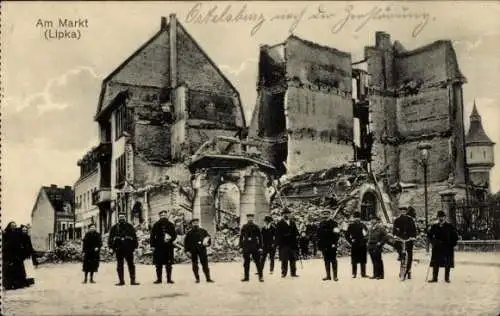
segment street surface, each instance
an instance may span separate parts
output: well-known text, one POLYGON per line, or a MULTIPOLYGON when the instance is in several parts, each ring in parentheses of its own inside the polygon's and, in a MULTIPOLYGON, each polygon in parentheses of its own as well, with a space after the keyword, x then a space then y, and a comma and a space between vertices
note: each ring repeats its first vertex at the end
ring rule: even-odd
MULTIPOLYGON (((500 263, 500 254, 456 253, 457 268, 452 271, 452 284, 443 283, 444 271, 440 270, 440 282, 436 284, 425 284, 426 263, 414 264, 412 281, 400 282, 397 277, 398 265, 394 254, 384 254, 386 280, 351 279, 349 258, 339 258, 339 282, 321 280, 324 272, 322 260, 303 261, 303 269, 298 265, 299 279, 282 279, 279 274, 279 261, 274 275, 269 275, 267 265, 264 283, 259 283, 251 266, 251 280, 247 283, 241 283, 242 263, 221 263, 211 264, 212 274, 216 284, 206 284, 203 278, 201 284, 195 284, 189 264, 174 265, 174 285, 156 285, 152 283, 155 277, 154 267, 143 265, 137 266, 139 286, 116 287, 115 264, 102 264, 96 278, 97 284, 82 284, 81 264, 46 265, 36 270, 36 286, 26 289, 4 292, 3 315, 143 315, 147 314, 194 315, 413 315, 500 315, 500 268, 491 264, 478 266, 472 263, 460 265, 460 260, 475 258, 476 262, 486 261, 492 263, 500 263)), ((371 264, 368 264, 368 273, 371 274, 371 264)), ((418 258, 426 254, 418 254, 418 258)))

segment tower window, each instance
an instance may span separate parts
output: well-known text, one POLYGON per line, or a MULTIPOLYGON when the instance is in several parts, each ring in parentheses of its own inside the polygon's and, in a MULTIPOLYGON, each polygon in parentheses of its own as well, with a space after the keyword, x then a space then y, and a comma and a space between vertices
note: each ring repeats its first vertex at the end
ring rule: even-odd
POLYGON ((486 152, 487 151, 483 150, 483 158, 486 159, 486 152))

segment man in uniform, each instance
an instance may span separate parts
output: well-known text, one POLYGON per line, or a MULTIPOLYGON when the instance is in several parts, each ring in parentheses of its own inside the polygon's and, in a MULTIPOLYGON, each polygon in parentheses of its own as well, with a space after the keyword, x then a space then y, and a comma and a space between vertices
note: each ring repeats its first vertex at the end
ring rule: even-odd
POLYGON ((200 281, 198 269, 198 258, 200 262, 206 279, 206 282, 211 283, 215 282, 210 278, 210 272, 208 264, 207 247, 211 245, 211 240, 210 236, 207 231, 199 226, 199 219, 196 218, 191 220, 192 228, 185 236, 184 244, 184 248, 186 252, 190 254, 192 262, 192 269, 197 283, 201 282, 200 281))
POLYGON ((162 284, 162 271, 163 265, 165 265, 168 284, 173 284, 172 275, 172 267, 174 259, 174 242, 177 236, 175 226, 167 217, 167 212, 163 210, 159 213, 160 219, 152 226, 150 237, 150 244, 153 249, 154 247, 153 256, 153 263, 156 269, 157 280, 153 283, 158 284, 162 284))
POLYGON ((319 239, 318 243, 319 247, 323 254, 326 272, 326 276, 322 281, 331 280, 331 276, 330 265, 331 265, 333 269, 333 281, 338 281, 337 272, 337 244, 339 240, 340 236, 340 229, 337 223, 331 215, 329 211, 325 210, 322 214, 324 218, 321 222, 319 226, 318 235, 319 239))
POLYGON ((384 279, 384 268, 382 256, 383 245, 387 242, 388 238, 387 232, 384 226, 381 221, 380 217, 374 215, 371 220, 371 225, 368 236, 368 251, 369 251, 373 266, 373 275, 370 279, 378 279, 376 280, 384 279))
POLYGON ((359 263, 361 267, 361 277, 367 277, 366 273, 367 251, 367 245, 366 247, 368 229, 360 220, 360 212, 354 212, 353 216, 353 220, 348 226, 346 234, 346 240, 350 243, 351 247, 351 254, 352 276, 355 279, 357 275, 357 264, 359 263))
POLYGON ((242 226, 240 233, 239 246, 241 251, 243 255, 244 263, 244 278, 240 281, 248 283, 249 279, 250 261, 253 260, 256 266, 259 277, 259 281, 263 283, 263 276, 262 269, 260 261, 260 256, 262 252, 263 243, 262 242, 262 237, 260 229, 254 222, 254 214, 247 214, 247 223, 242 226))
MULTIPOLYGON (((400 207, 401 213, 399 217, 394 220, 393 227, 393 235, 400 238, 400 239, 407 240, 410 238, 416 238, 417 231, 415 222, 412 217, 408 216, 408 208, 404 207, 400 207)), ((411 270, 413 255, 413 241, 407 241, 406 244, 406 250, 408 258, 407 273, 408 279, 411 279, 411 270)), ((401 259, 402 253, 402 241, 396 241, 394 245, 398 253, 398 261, 402 260, 401 259)))
POLYGON ((110 231, 108 241, 108 247, 115 252, 117 261, 117 271, 119 279, 119 283, 115 284, 118 286, 122 286, 125 284, 124 279, 124 259, 127 263, 131 282, 131 285, 140 285, 136 281, 134 258, 134 251, 138 246, 138 242, 136 232, 133 226, 126 222, 126 215, 123 211, 118 214, 118 223, 113 226, 110 231))
POLYGON ((443 211, 439 211, 437 215, 438 217, 438 223, 432 225, 428 233, 428 237, 432 245, 432 251, 430 265, 433 269, 432 278, 429 282, 434 283, 438 281, 438 274, 440 266, 445 268, 445 282, 450 283, 450 269, 454 267, 454 247, 456 246, 458 239, 458 234, 454 226, 446 221, 446 215, 443 211))
POLYGON ((261 259, 261 269, 263 272, 265 264, 266 258, 269 255, 270 267, 270 274, 272 274, 274 269, 274 265, 276 250, 276 239, 275 241, 276 233, 276 228, 274 224, 273 225, 273 220, 271 216, 266 216, 264 220, 265 224, 262 229, 263 251, 261 259))
POLYGON ((281 262, 281 268, 282 278, 286 277, 288 270, 288 262, 290 263, 291 277, 298 277, 296 270, 296 262, 298 255, 298 240, 299 232, 296 225, 294 221, 290 219, 290 211, 287 207, 282 212, 283 218, 278 222, 276 232, 276 238, 277 244, 279 248, 279 255, 281 262))

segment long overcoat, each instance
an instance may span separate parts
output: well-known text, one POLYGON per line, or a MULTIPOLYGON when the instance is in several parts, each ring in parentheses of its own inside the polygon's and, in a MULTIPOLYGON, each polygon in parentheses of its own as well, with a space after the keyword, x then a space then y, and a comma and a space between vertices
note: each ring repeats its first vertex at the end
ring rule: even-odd
POLYGON ((83 272, 97 272, 98 270, 100 259, 100 249, 102 246, 102 240, 101 236, 98 232, 94 231, 90 231, 85 234, 83 241, 83 272))
POLYGON ((169 264, 173 264, 174 260, 174 250, 175 248, 174 243, 177 237, 176 229, 174 224, 167 219, 161 219, 155 223, 152 228, 150 238, 150 244, 153 249, 154 247, 153 256, 153 264, 158 265, 169 264), (170 239, 166 240, 165 238, 167 234, 170 235, 170 239))
POLYGON ((454 248, 457 244, 458 238, 458 234, 455 228, 452 224, 446 222, 442 224, 437 223, 432 225, 428 233, 428 237, 432 245, 431 261, 430 266, 447 267, 454 268, 454 248))

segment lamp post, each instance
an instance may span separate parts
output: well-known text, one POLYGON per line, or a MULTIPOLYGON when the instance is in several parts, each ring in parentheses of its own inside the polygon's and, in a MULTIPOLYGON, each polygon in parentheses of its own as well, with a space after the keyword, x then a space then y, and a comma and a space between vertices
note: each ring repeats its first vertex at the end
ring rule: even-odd
MULTIPOLYGON (((429 143, 425 142, 422 142, 418 144, 418 149, 420 150, 421 160, 422 165, 424 170, 424 199, 425 221, 425 231, 427 235, 428 229, 428 204, 427 181, 427 174, 429 155, 429 151, 432 147, 429 143)), ((427 238, 426 240, 426 251, 428 254, 429 250, 429 242, 427 238)))

